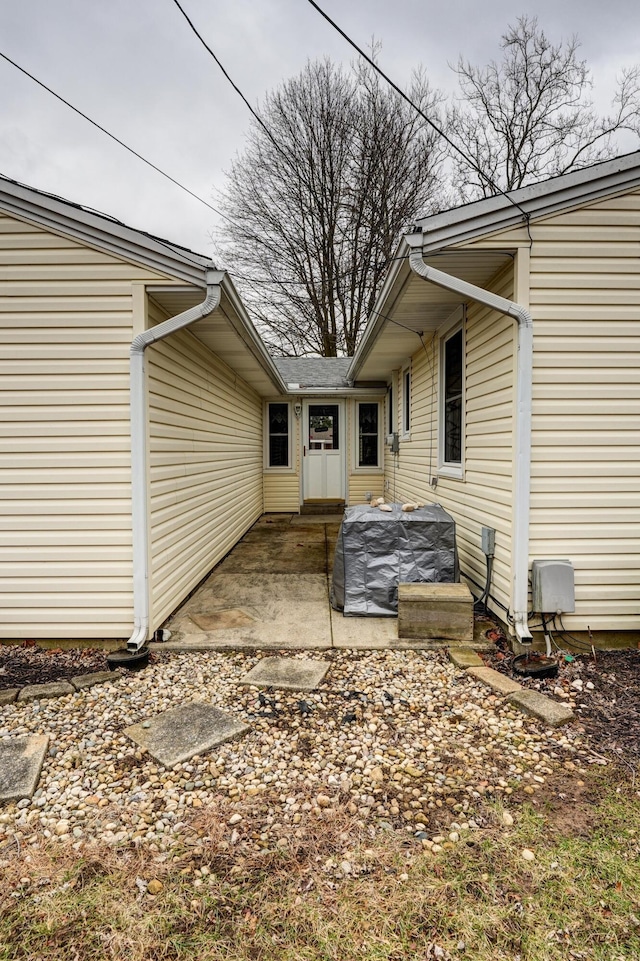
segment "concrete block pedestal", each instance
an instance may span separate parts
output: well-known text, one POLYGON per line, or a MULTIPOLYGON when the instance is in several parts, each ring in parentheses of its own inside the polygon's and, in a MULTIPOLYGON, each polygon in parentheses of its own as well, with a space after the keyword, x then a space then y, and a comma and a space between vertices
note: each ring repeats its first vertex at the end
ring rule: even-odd
POLYGON ((400 583, 398 590, 398 636, 402 638, 430 638, 447 640, 453 642, 471 642, 473 638, 473 597, 467 585, 459 583, 400 583))

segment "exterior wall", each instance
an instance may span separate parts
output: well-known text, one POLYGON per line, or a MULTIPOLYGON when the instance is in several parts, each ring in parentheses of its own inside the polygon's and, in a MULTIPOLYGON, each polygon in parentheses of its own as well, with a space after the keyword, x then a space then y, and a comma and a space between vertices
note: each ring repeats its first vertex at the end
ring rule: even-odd
MULTIPOLYGON (((390 499, 397 502, 412 500, 441 504, 455 519, 461 570, 477 585, 485 586, 485 560, 480 547, 482 525, 496 528, 496 550, 491 593, 499 603, 496 611, 503 616, 510 604, 511 576, 510 572, 513 462, 514 356, 516 337, 514 322, 478 304, 469 303, 464 330, 465 356, 465 393, 464 474, 462 480, 438 475, 438 416, 440 335, 436 334, 411 357, 411 429, 409 438, 403 439, 400 431, 400 449, 397 457, 385 446, 385 470, 390 499), (431 487, 430 478, 437 479, 437 487, 431 487)), ((510 267, 489 286, 491 290, 509 299, 513 298, 513 271, 510 267)), ((401 371, 392 374, 396 425, 401 424, 401 371)))
POLYGON ((532 558, 570 558, 576 571, 576 615, 563 617, 567 629, 640 630, 640 378, 639 273, 640 191, 551 217, 532 226, 530 297, 534 323, 535 352, 532 457, 532 505, 530 550, 532 558))
POLYGON ((132 625, 132 586, 129 413, 129 345, 134 333, 134 283, 166 279, 10 217, 0 215, 0 336, 2 340, 0 494, 4 530, 0 552, 0 632, 4 638, 128 638, 132 625))
MULTIPOLYGON (((291 449, 292 453, 292 466, 290 470, 265 468, 263 477, 264 505, 265 512, 289 512, 298 513, 301 501, 301 421, 293 415, 293 404, 297 398, 269 398, 273 402, 292 401, 292 415, 291 419, 292 433, 291 449)), ((371 491, 374 496, 381 496, 384 492, 384 470, 382 464, 379 470, 364 470, 356 468, 357 458, 357 431, 355 419, 356 400, 349 396, 344 401, 345 418, 347 422, 343 426, 343 441, 346 445, 347 487, 346 504, 352 505, 366 502, 366 493, 371 491)), ((381 401, 381 429, 384 429, 384 405, 381 398, 376 396, 371 397, 363 394, 361 401, 381 401)), ((325 397, 318 395, 313 400, 330 403, 339 399, 333 394, 325 397)))
MULTIPOLYGON (((263 512, 263 447, 262 402, 258 394, 186 330, 148 349, 151 579, 151 628, 156 629, 187 595, 228 552, 263 512)), ((163 320, 165 316, 150 308, 151 322, 163 320)))
POLYGON ((357 468, 358 447, 357 402, 380 402, 379 430, 384 434, 385 422, 385 411, 384 398, 377 396, 367 396, 364 392, 361 397, 348 399, 346 403, 347 421, 347 454, 348 458, 347 479, 347 504, 351 506, 366 503, 366 493, 371 491, 372 497, 384 496, 384 450, 381 444, 381 451, 380 470, 357 468))
MULTIPOLYGON (((300 458, 301 452, 300 437, 301 433, 300 419, 294 416, 292 398, 288 397, 271 397, 269 402, 291 403, 290 425, 291 433, 291 465, 289 469, 267 468, 265 459, 263 477, 264 512, 275 512, 298 513, 300 508, 301 487, 300 468, 300 458)), ((267 408, 265 403, 264 410, 265 432, 267 422, 267 408)), ((264 442, 266 452, 268 449, 268 439, 265 434, 264 442)))

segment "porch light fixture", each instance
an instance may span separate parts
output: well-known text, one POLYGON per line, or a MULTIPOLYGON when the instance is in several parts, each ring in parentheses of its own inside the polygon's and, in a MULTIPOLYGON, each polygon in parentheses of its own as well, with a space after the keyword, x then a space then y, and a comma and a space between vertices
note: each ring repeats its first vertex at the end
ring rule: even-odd
POLYGON ((302 411, 302 406, 300 402, 296 402, 294 405, 294 413, 296 417, 296 418, 300 418, 302 411))

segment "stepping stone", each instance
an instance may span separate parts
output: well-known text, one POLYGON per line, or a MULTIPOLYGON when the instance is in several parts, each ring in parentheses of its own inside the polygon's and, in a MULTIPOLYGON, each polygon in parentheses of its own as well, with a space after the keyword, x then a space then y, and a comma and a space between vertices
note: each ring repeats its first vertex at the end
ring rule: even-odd
POLYGON ((9 688, 11 689, 0 690, 0 706, 6 705, 11 703, 15 701, 20 690, 20 688, 9 688))
POLYGON ((518 692, 522 690, 522 686, 509 677, 497 671, 485 666, 480 667, 472 667, 467 670, 467 674, 481 681, 499 694, 506 695, 518 692))
POLYGON ((72 677, 71 682, 76 691, 80 691, 97 685, 115 681, 120 678, 122 671, 118 670, 116 671, 108 671, 94 672, 72 677))
POLYGON ((220 744, 240 736, 249 730, 249 726, 207 703, 194 701, 169 710, 149 720, 131 726, 125 729, 126 734, 165 766, 171 768, 197 755, 205 753, 220 744))
POLYGON ((460 668, 481 667, 484 663, 477 653, 472 649, 457 647, 450 647, 448 653, 450 661, 456 666, 460 668))
POLYGON ((572 720, 574 716, 572 710, 566 705, 558 702, 538 692, 524 689, 507 697, 507 701, 529 714, 539 719, 549 727, 556 727, 564 724, 572 720))
POLYGON ((32 797, 36 790, 49 741, 47 735, 35 735, 33 736, 23 736, 0 739, 0 801, 15 801, 32 797))
POLYGON ((16 699, 21 702, 28 702, 75 693, 75 688, 69 683, 64 681, 41 684, 24 686, 16 699))
POLYGON ((259 687, 271 687, 284 690, 303 691, 313 690, 324 678, 329 668, 329 662, 306 659, 272 657, 261 659, 238 683, 245 685, 253 685, 259 687))

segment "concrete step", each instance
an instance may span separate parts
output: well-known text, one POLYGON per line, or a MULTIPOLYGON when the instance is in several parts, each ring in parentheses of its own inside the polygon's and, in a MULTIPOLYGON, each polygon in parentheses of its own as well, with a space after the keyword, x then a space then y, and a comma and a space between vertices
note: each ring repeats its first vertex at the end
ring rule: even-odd
POLYGON ((300 507, 300 515, 336 514, 341 514, 344 510, 346 501, 338 499, 306 499, 300 507))

